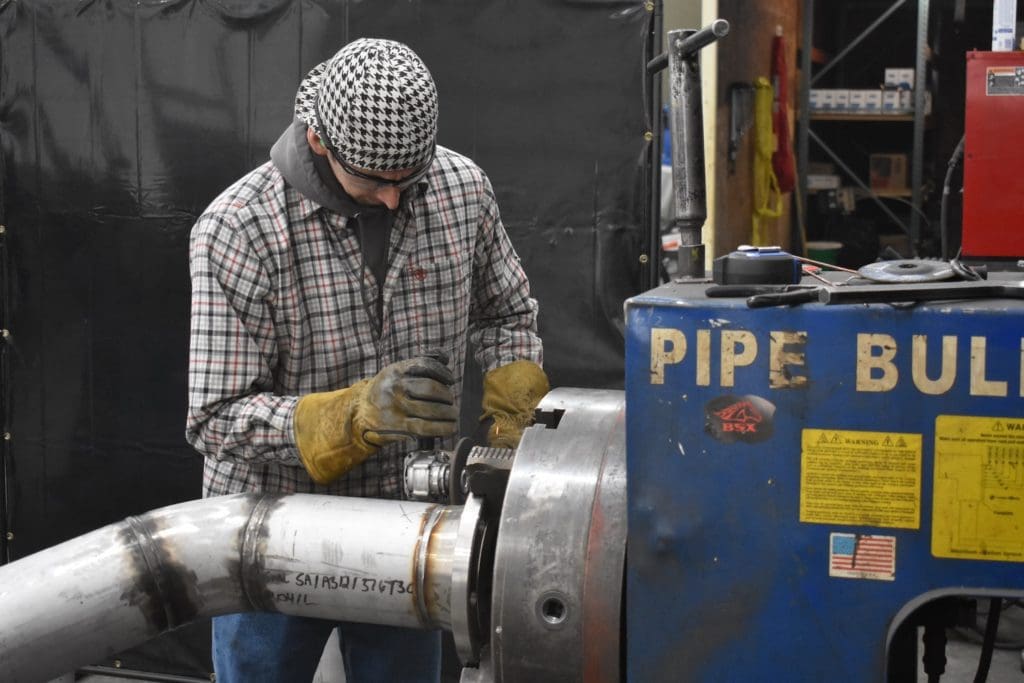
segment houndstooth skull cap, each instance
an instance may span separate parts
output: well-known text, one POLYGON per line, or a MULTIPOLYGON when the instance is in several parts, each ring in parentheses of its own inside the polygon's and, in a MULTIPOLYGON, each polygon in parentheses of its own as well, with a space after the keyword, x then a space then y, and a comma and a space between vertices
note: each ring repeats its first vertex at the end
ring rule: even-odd
POLYGON ((348 44, 333 57, 314 68, 300 84, 296 98, 296 116, 329 142, 348 164, 373 171, 390 171, 421 167, 431 159, 435 148, 438 108, 436 86, 429 71, 420 58, 407 46, 396 41, 364 38, 348 44))

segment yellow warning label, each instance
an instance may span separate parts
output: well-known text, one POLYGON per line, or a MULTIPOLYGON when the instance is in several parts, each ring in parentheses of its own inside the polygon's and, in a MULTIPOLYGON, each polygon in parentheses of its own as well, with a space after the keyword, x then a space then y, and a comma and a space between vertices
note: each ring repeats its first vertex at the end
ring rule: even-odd
POLYGON ((917 529, 920 525, 922 442, 921 434, 815 429, 804 429, 802 433, 800 505, 800 522, 917 529))
POLYGON ((940 415, 936 418, 932 542, 932 554, 937 557, 1024 562, 1024 419, 940 415))

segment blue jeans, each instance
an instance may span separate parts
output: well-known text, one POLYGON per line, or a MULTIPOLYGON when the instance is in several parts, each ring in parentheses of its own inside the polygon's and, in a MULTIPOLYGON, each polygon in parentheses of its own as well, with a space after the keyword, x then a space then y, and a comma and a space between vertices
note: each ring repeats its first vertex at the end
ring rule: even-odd
POLYGON ((342 623, 309 618, 257 612, 222 616, 213 619, 213 660, 217 683, 311 683, 325 645, 333 629, 338 627, 347 683, 421 683, 437 683, 440 678, 440 631, 425 631, 358 623, 342 623))

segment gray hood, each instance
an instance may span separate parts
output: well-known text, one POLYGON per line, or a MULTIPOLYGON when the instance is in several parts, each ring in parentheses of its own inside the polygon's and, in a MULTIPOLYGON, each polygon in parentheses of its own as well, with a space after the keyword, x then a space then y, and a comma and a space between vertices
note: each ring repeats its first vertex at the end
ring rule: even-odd
MULTIPOLYGON (((347 196, 336 182, 334 187, 329 186, 318 170, 316 160, 322 158, 316 156, 310 148, 306 138, 307 124, 295 119, 274 144, 270 153, 271 160, 289 184, 309 199, 333 211, 348 217, 357 215, 366 209, 347 196)), ((325 172, 330 173, 329 167, 324 159, 325 172)))

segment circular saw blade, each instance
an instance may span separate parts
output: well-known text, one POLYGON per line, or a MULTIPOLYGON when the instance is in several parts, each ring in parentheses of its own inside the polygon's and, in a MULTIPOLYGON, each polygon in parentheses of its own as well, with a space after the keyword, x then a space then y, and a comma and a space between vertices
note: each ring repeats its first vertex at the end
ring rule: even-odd
POLYGON ((863 266, 857 271, 861 276, 872 281, 886 283, 916 283, 941 281, 951 279, 956 275, 952 267, 948 262, 913 259, 905 259, 877 262, 863 266))

